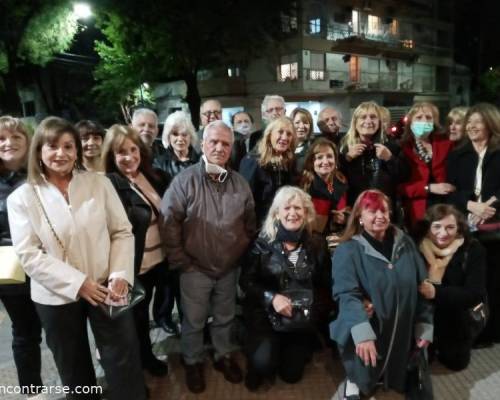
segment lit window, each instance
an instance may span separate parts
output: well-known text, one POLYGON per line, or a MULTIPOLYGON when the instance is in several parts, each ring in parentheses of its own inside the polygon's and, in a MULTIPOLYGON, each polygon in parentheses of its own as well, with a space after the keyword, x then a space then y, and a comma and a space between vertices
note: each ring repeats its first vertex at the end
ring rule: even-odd
POLYGON ((324 71, 316 70, 310 70, 310 74, 309 76, 310 80, 324 80, 324 71))
POLYGON ((394 18, 392 22, 389 26, 389 31, 391 35, 397 36, 399 32, 399 22, 395 19, 394 18))
POLYGON ((239 77, 240 75, 240 71, 238 67, 228 67, 227 72, 228 77, 239 77))
POLYGON ((298 65, 297 61, 292 63, 282 64, 277 67, 277 79, 279 82, 283 82, 289 80, 297 80, 298 78, 298 65))
POLYGON ((368 15, 368 32, 366 32, 370 35, 380 35, 381 21, 380 17, 371 15, 368 15))
POLYGON ((402 40, 402 44, 404 48, 406 48, 410 49, 414 48, 414 41, 412 40, 402 40))
POLYGON ((321 31, 321 23, 320 18, 314 18, 316 19, 311 19, 309 22, 309 32, 312 34, 319 34, 321 31))

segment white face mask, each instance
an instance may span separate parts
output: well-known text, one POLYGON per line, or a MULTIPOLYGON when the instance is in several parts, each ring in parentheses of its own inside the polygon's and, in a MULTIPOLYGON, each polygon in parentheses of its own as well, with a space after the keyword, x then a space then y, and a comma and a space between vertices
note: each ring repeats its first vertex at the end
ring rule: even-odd
POLYGON ((236 131, 244 135, 248 135, 252 130, 252 124, 246 122, 242 122, 242 123, 237 124, 235 128, 236 131))
POLYGON ((219 165, 208 162, 208 161, 205 155, 202 155, 202 158, 205 164, 206 172, 208 174, 214 175, 218 175, 218 181, 222 183, 223 182, 224 182, 227 177, 228 173, 228 171, 219 165))

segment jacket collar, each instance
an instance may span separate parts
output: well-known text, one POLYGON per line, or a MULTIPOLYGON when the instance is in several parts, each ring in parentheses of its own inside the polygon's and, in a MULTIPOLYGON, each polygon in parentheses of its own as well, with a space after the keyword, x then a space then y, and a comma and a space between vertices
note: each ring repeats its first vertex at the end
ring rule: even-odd
MULTIPOLYGON (((390 264, 391 260, 389 260, 379 252, 373 248, 365 237, 361 234, 356 234, 352 239, 356 241, 363 247, 365 254, 381 260, 390 264)), ((398 228, 394 226, 391 226, 394 231, 394 244, 392 254, 392 259, 396 258, 395 257, 405 245, 406 241, 404 233, 398 228)))

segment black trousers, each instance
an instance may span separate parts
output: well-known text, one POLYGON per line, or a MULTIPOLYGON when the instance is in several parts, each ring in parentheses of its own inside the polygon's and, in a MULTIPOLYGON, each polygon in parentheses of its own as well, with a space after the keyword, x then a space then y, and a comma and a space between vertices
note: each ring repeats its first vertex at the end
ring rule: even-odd
MULTIPOLYGON (((142 400, 146 398, 144 378, 140 366, 138 344, 132 313, 128 312, 114 320, 110 319, 97 307, 92 306, 81 298, 78 302, 61 305, 45 305, 34 303, 46 334, 47 343, 53 354, 55 362, 63 384, 73 390, 78 386, 96 386, 95 372, 93 367, 87 329, 87 320, 89 320, 101 358, 100 362, 104 370, 109 389, 107 400, 142 400)), ((101 398, 100 394, 70 394, 65 397, 72 400, 77 399, 93 400, 101 398)))
POLYGON ((265 333, 253 333, 249 330, 247 345, 245 350, 248 362, 248 373, 256 375, 260 377, 272 378, 277 373, 284 382, 291 383, 295 383, 301 380, 306 363, 311 359, 313 349, 314 335, 305 333, 280 333, 272 331, 265 333))
POLYGON ((149 307, 152 297, 153 289, 161 279, 161 275, 166 267, 165 263, 160 263, 152 268, 148 272, 135 276, 145 288, 145 299, 138 304, 133 308, 133 312, 139 341, 140 353, 141 361, 143 366, 147 364, 154 356, 150 337, 149 311, 149 307))
POLYGON ((12 324, 12 348, 18 376, 19 385, 26 388, 22 392, 27 393, 28 388, 42 385, 42 381, 40 376, 41 370, 41 355, 40 351, 41 335, 41 324, 36 311, 35 306, 31 299, 29 294, 7 294, 0 297, 11 320, 12 324))
POLYGON ((473 343, 468 326, 468 321, 466 317, 466 310, 456 310, 442 309, 438 306, 435 311, 434 322, 435 327, 434 334, 434 341, 432 348, 437 351, 437 357, 444 366, 452 370, 457 371, 463 370, 468 366, 471 356, 471 351, 473 343))
POLYGON ((158 325, 162 322, 172 323, 172 311, 176 302, 180 320, 182 320, 182 314, 180 298, 179 270, 168 270, 168 268, 165 264, 165 266, 158 275, 158 280, 155 286, 156 288, 153 304, 153 316, 154 320, 158 325))
POLYGON ((487 257, 487 269, 486 286, 488 297, 488 301, 490 309, 490 317, 485 329, 478 337, 477 342, 487 342, 491 341, 500 342, 500 243, 494 242, 487 243, 482 243, 486 249, 487 257))

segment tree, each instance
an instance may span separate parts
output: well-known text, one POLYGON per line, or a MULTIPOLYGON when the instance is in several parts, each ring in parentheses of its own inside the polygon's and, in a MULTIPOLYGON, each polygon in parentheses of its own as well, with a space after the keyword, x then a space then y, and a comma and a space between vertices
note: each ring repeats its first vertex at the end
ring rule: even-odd
POLYGON ((500 104, 500 66, 491 69, 481 75, 479 80, 480 84, 480 100, 489 102, 494 103, 498 105, 500 104))
POLYGON ((132 0, 109 1, 103 2, 104 6, 98 18, 99 25, 107 40, 96 43, 96 49, 102 60, 96 70, 95 75, 99 83, 96 88, 102 101, 109 103, 122 101, 128 93, 145 81, 158 81, 165 82, 183 80, 187 87, 186 101, 189 105, 193 121, 197 126, 199 116, 200 96, 197 83, 198 71, 231 64, 243 66, 254 56, 261 55, 266 47, 276 39, 281 38, 281 13, 290 7, 290 2, 283 0, 264 1, 230 0, 193 1, 173 0, 166 2, 159 2, 155 0, 145 0, 139 3, 132 0))
POLYGON ((3 0, 0 4, 0 76, 1 80, 0 89, 0 107, 3 111, 16 114, 21 112, 21 104, 18 93, 18 87, 20 80, 19 69, 24 65, 34 65, 45 66, 55 54, 62 52, 69 48, 78 28, 77 20, 72 10, 72 3, 67 0, 54 0, 49 2, 41 0, 3 0))

